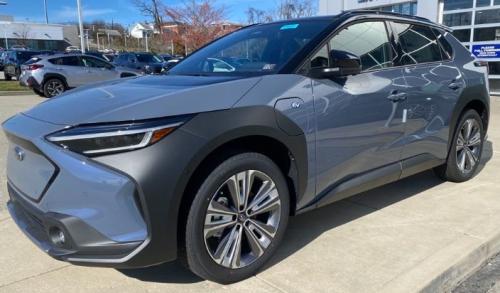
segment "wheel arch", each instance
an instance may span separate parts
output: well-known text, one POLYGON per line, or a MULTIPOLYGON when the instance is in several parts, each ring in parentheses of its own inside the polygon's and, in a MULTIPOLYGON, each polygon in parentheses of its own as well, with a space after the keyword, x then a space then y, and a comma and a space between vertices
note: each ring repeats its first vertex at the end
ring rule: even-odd
MULTIPOLYGON (((177 234, 180 248, 184 247, 184 235, 188 212, 197 191, 213 168, 231 156, 244 152, 257 152, 267 156, 281 169, 287 181, 290 194, 290 215, 295 214, 296 204, 304 193, 306 188, 308 167, 307 158, 307 150, 304 135, 292 136, 287 135, 277 126, 274 109, 267 107, 257 107, 258 109, 239 111, 238 109, 229 111, 231 117, 222 118, 225 126, 232 125, 229 130, 218 133, 209 140, 206 145, 192 160, 188 167, 185 175, 187 179, 178 192, 182 193, 179 205, 177 224, 177 234), (253 110, 260 111, 259 115, 252 115, 246 111, 254 112, 253 110), (246 125, 241 125, 242 116, 246 125)), ((214 120, 209 118, 213 113, 207 113, 208 117, 200 120, 205 122, 214 120)), ((221 118, 222 112, 216 112, 215 117, 221 118)))
POLYGON ((60 79, 64 84, 67 90, 69 87, 66 77, 63 76, 63 75, 56 73, 47 73, 46 75, 45 73, 43 80, 41 84, 42 89, 43 87, 48 80, 55 78, 60 79))

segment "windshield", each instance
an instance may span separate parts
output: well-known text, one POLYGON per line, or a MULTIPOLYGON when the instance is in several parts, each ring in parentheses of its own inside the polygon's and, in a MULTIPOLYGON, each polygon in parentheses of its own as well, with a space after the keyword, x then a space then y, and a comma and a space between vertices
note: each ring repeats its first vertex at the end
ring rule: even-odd
POLYGON ((331 22, 327 20, 311 20, 303 21, 299 21, 252 26, 238 31, 222 38, 194 53, 169 71, 169 74, 180 75, 213 75, 220 74, 241 75, 252 74, 257 75, 275 73, 285 66, 300 50, 327 27, 331 22))
POLYGON ((149 54, 136 54, 136 57, 139 62, 144 63, 158 63, 162 62, 160 58, 155 55, 149 54))

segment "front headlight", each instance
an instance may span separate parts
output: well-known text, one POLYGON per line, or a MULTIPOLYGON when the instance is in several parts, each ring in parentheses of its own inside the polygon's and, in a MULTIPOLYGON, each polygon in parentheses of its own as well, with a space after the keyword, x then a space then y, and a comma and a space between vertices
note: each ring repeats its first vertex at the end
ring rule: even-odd
POLYGON ((77 153, 91 156, 135 150, 149 146, 159 141, 184 123, 187 119, 185 116, 179 118, 137 122, 93 125, 84 125, 64 130, 50 135, 46 137, 47 140, 59 146, 77 153))

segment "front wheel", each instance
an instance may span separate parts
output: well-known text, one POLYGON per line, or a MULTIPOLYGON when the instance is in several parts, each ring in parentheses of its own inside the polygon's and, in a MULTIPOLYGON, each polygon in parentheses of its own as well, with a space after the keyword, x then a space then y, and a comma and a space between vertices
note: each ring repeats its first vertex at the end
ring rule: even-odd
POLYGON ((445 165, 435 168, 435 173, 441 178, 448 181, 457 182, 463 182, 471 179, 474 175, 479 165, 481 159, 484 139, 485 135, 483 123, 481 118, 475 110, 469 109, 461 117, 457 126, 453 139, 451 148, 445 165))
POLYGON ((186 229, 186 255, 189 268, 200 277, 224 284, 236 282, 254 275, 272 255, 281 241, 287 225, 290 207, 289 194, 287 183, 281 171, 272 160, 262 154, 254 153, 243 153, 230 158, 214 169, 201 186, 195 197, 189 213, 186 229))

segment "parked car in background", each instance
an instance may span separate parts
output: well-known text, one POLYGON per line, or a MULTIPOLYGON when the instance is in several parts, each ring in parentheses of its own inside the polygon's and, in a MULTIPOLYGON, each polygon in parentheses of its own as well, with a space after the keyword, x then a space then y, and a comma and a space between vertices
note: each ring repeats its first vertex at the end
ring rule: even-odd
POLYGON ((9 51, 5 59, 4 66, 4 74, 5 80, 11 80, 14 76, 18 81, 21 74, 21 65, 33 57, 33 56, 45 53, 41 51, 32 51, 16 50, 12 50, 14 51, 9 51))
POLYGON ((0 71, 3 71, 4 69, 4 64, 9 52, 10 51, 2 51, 0 54, 0 71))
MULTIPOLYGON (((17 224, 39 247, 55 258, 77 264, 127 268, 145 267, 182 258, 192 271, 203 278, 222 283, 233 283, 252 276, 264 268, 284 238, 289 216, 303 213, 400 179, 419 180, 410 176, 432 168, 441 179, 457 182, 469 181, 480 169, 490 114, 487 68, 473 56, 445 27, 422 18, 375 11, 350 11, 334 16, 316 17, 250 26, 232 33, 195 52, 163 76, 149 76, 106 83, 80 89, 39 105, 3 123, 9 144, 7 175, 10 213, 17 224)), ((321 219, 305 229, 323 225, 327 219, 321 219)), ((439 204, 447 205, 446 197, 439 204)))
POLYGON ((99 58, 108 62, 111 62, 114 61, 109 59, 111 58, 107 57, 111 55, 107 54, 97 51, 88 51, 84 54, 92 56, 99 58))
POLYGON ((172 55, 168 54, 161 54, 157 55, 161 58, 162 58, 163 61, 166 62, 174 58, 172 55))
POLYGON ((55 55, 38 56, 31 59, 22 66, 22 73, 20 77, 20 83, 31 88, 38 95, 50 98, 61 94, 67 90, 73 88, 97 82, 141 75, 139 71, 128 68, 119 68, 104 60, 90 55, 72 54, 59 54, 55 55))
POLYGON ((184 57, 180 56, 177 56, 173 57, 165 63, 164 67, 166 71, 170 70, 172 68, 178 64, 178 63, 184 59, 184 57))
POLYGON ((80 48, 76 46, 68 46, 65 50, 65 52, 70 53, 72 53, 81 52, 80 48))
POLYGON ((135 53, 125 52, 120 54, 115 58, 114 63, 115 65, 140 70, 146 74, 159 74, 163 71, 165 66, 165 62, 161 58, 156 55, 152 53, 147 52, 135 53))

